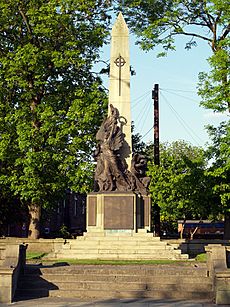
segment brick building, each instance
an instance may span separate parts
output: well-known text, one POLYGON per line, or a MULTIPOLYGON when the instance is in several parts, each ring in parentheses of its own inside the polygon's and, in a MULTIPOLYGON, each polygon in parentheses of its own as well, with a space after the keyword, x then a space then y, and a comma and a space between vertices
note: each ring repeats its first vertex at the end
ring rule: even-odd
MULTIPOLYGON (((43 209, 41 219, 41 237, 60 237, 64 235, 64 234, 68 235, 69 234, 73 236, 79 235, 86 231, 86 195, 75 193, 67 189, 64 199, 59 201, 51 210, 43 209)), ((28 210, 25 208, 21 208, 21 214, 16 218, 16 222, 7 222, 0 226, 0 236, 27 237, 28 233, 28 227, 29 221, 28 210)), ((12 206, 12 210, 14 210, 14 206, 12 206)), ((14 215, 14 212, 11 214, 14 215)))

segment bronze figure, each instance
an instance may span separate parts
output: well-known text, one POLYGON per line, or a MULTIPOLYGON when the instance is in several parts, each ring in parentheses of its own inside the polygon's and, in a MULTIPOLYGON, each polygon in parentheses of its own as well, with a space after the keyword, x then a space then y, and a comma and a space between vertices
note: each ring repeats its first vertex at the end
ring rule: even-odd
POLYGON ((146 164, 147 166, 146 160, 142 155, 134 154, 131 166, 131 171, 128 170, 125 160, 120 157, 120 151, 124 142, 124 135, 121 129, 118 125, 119 115, 118 109, 110 105, 110 114, 103 122, 96 135, 96 138, 99 143, 94 155, 96 159, 97 163, 95 174, 95 180, 97 184, 96 190, 101 192, 106 191, 133 191, 146 194, 149 181, 149 178, 145 176, 146 164))

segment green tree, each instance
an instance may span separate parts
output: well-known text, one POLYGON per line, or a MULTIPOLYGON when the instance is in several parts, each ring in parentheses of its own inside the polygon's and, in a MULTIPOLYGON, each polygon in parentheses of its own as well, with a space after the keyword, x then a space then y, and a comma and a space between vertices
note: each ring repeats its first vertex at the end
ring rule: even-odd
POLYGON ((142 135, 138 134, 140 133, 135 133, 135 127, 133 121, 131 125, 132 139, 132 152, 134 153, 143 154, 145 155, 148 147, 142 140, 142 135))
POLYGON ((49 205, 54 202, 58 192, 63 193, 64 189, 68 187, 80 192, 84 192, 88 190, 91 183, 91 172, 93 167, 91 161, 91 152, 94 145, 94 137, 103 116, 106 104, 106 96, 101 87, 101 80, 92 73, 92 67, 99 55, 99 50, 108 35, 107 26, 110 19, 106 12, 107 4, 99 0, 52 0, 48 1, 40 0, 0 0, 0 174, 0 186, 8 186, 13 193, 24 203, 28 206, 31 217, 29 232, 31 237, 35 238, 39 237, 39 224, 41 208, 49 205))
POLYGON ((216 205, 213 209, 214 216, 221 214, 225 216, 225 231, 224 233, 225 239, 230 239, 230 122, 222 122, 218 128, 211 126, 208 127, 208 130, 212 143, 207 150, 207 156, 212 163, 208 169, 206 175, 212 183, 212 193, 216 200, 216 205))
POLYGON ((230 12, 229 1, 225 0, 213 0, 209 1, 203 0, 168 0, 170 1, 148 0, 144 1, 140 0, 125 0, 125 13, 128 19, 129 25, 138 38, 138 42, 144 50, 148 50, 160 45, 163 47, 163 51, 159 53, 159 56, 165 56, 169 50, 176 50, 175 38, 179 36, 187 37, 185 48, 189 49, 197 45, 198 40, 206 41, 211 48, 213 55, 208 59, 211 70, 209 73, 200 73, 199 78, 200 79, 198 92, 202 99, 201 105, 219 111, 230 110, 229 91, 229 52, 230 12))
POLYGON ((161 211, 161 221, 175 221, 179 219, 206 218, 211 211, 211 189, 205 176, 205 171, 207 163, 203 149, 198 147, 193 146, 183 141, 177 141, 170 144, 166 143, 160 144, 160 165, 155 165, 154 162, 150 162, 148 174, 151 178, 150 189, 152 199, 154 204, 158 204, 161 211))
POLYGON ((202 99, 201 104, 203 107, 214 110, 216 112, 230 112, 230 84, 229 80, 230 54, 230 42, 228 37, 217 45, 219 46, 212 56, 208 60, 210 67, 210 72, 200 72, 199 75, 198 89, 198 93, 202 99))
POLYGON ((228 36, 230 30, 229 25, 229 14, 230 10, 228 1, 224 0, 211 0, 206 1, 202 0, 174 0, 164 1, 154 0, 156 1, 148 0, 144 1, 140 0, 126 0, 124 14, 127 16, 129 25, 134 32, 139 38, 138 44, 139 42, 144 50, 151 49, 161 44, 165 52, 175 49, 175 37, 179 35, 187 36, 188 40, 185 45, 186 50, 197 44, 196 40, 199 39, 205 40, 211 47, 213 52, 219 48, 218 44, 228 36))
MULTIPOLYGON (((230 65, 229 56, 230 8, 228 0, 213 0, 209 1, 199 0, 175 0, 167 1, 149 0, 145 1, 139 0, 125 0, 126 7, 125 12, 129 25, 138 38, 138 42, 145 51, 161 45, 163 50, 158 56, 162 56, 166 55, 168 51, 176 49, 175 38, 181 36, 189 38, 185 42, 185 48, 189 49, 197 45, 198 40, 203 40, 210 46, 212 54, 208 59, 210 70, 209 72, 202 72, 199 74, 198 93, 201 98, 201 105, 206 108, 212 109, 216 112, 230 112, 230 108, 229 63, 230 65)), ((219 173, 219 177, 214 175, 212 179, 218 182, 211 182, 215 186, 219 186, 221 174, 223 175, 222 181, 225 182, 226 170, 223 164, 219 166, 214 162, 212 172, 219 173)), ((226 129, 222 126, 218 128, 209 128, 213 142, 212 150, 215 157, 215 137, 219 137, 218 136, 218 130, 226 129)), ((219 140, 219 147, 229 147, 230 140, 228 130, 224 132, 225 137, 219 140)), ((222 200, 225 194, 221 189, 215 188, 216 194, 222 200)), ((230 217, 226 213, 225 216, 229 222, 229 226, 225 228, 230 228, 230 217)), ((226 155, 223 161, 226 161, 227 157, 226 155)), ((217 210, 220 203, 217 203, 217 210)), ((220 154, 220 159, 224 158, 220 154)))

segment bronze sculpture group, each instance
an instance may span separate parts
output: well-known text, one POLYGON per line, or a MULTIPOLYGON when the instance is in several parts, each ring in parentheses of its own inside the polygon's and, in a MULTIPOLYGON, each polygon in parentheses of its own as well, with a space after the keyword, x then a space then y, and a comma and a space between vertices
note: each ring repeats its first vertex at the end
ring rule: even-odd
POLYGON ((133 154, 130 171, 124 158, 122 158, 121 151, 124 144, 124 135, 120 126, 118 125, 120 118, 118 109, 110 105, 110 114, 103 122, 96 135, 96 138, 98 142, 98 146, 94 156, 97 162, 96 170, 95 172, 96 192, 117 191, 121 192, 128 191, 132 191, 143 194, 147 194, 147 190, 150 179, 145 174, 147 162, 144 156, 137 153, 133 154))

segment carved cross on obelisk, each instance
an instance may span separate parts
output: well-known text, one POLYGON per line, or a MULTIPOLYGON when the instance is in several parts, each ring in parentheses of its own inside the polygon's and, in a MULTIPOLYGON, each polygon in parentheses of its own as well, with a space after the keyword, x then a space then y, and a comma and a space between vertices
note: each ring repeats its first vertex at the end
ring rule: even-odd
POLYGON ((121 70, 122 66, 124 66, 126 62, 122 56, 120 54, 119 56, 115 61, 116 66, 120 67, 119 68, 119 96, 121 96, 121 70))
POLYGON ((120 12, 112 29, 111 40, 110 74, 109 97, 109 105, 111 104, 118 109, 120 116, 120 122, 122 130, 125 135, 125 142, 123 147, 120 153, 121 157, 125 159, 128 166, 130 168, 132 156, 131 126, 131 119, 130 96, 130 65, 129 42, 129 33, 128 28, 122 15, 120 12))

